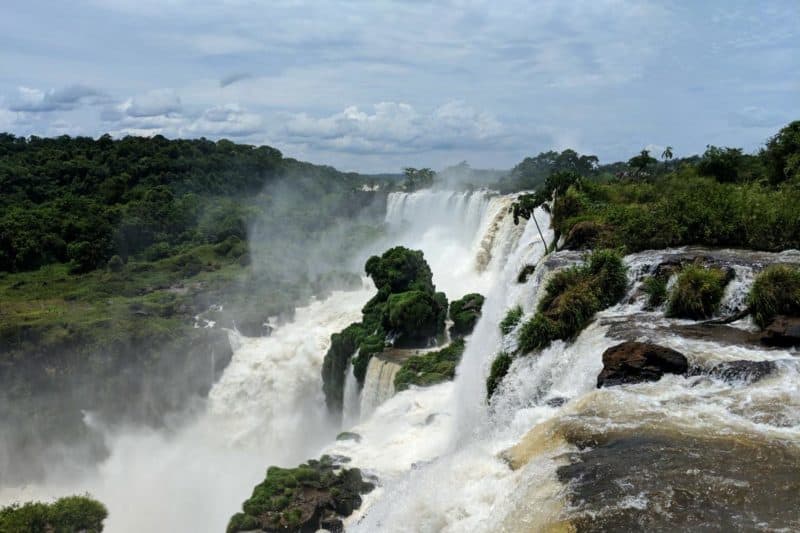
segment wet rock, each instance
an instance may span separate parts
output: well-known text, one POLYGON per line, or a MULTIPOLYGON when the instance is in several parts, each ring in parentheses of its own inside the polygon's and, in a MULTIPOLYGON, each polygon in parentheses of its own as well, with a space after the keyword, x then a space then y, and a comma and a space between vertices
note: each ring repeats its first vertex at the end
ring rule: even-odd
POLYGON ((654 344, 629 341, 609 348, 602 354, 603 368, 597 379, 597 388, 659 380, 666 373, 685 375, 688 370, 688 361, 684 355, 672 349, 654 344))
POLYGON ((328 531, 331 533, 344 533, 344 527, 342 522, 339 518, 334 515, 330 515, 323 518, 320 522, 320 529, 328 531))
POLYGON ((775 371, 776 367, 775 363, 771 361, 759 361, 737 360, 735 361, 720 363, 713 367, 709 373, 709 376, 729 382, 740 382, 748 384, 753 383, 765 377, 775 371))
POLYGON ((568 399, 563 397, 554 397, 546 400, 545 404, 552 408, 560 407, 567 403, 568 399))
POLYGON ((794 346, 800 346, 800 317, 792 317, 779 315, 763 330, 761 337, 761 342, 767 345, 787 347, 794 346))
POLYGON ((251 318, 247 318, 240 321, 239 320, 235 321, 235 325, 240 334, 247 337, 262 337, 269 336, 272 330, 272 327, 268 325, 264 318, 255 317, 251 318))
POLYGON ((525 265, 520 271, 517 277, 517 283, 523 284, 527 282, 530 275, 532 275, 535 271, 535 265, 525 265))

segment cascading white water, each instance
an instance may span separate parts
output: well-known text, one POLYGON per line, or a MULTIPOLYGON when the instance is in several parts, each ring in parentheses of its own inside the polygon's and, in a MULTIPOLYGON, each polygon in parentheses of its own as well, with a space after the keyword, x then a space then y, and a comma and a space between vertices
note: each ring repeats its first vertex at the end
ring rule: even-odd
POLYGON ((364 388, 361 392, 360 411, 362 417, 367 417, 372 414, 377 407, 389 398, 394 395, 395 391, 394 382, 395 377, 401 366, 398 362, 390 361, 378 356, 371 359, 368 366, 365 378, 364 388))
POLYGON ((0 502, 41 499, 88 492, 102 500, 110 510, 106 527, 111 532, 174 531, 221 531, 251 492, 253 486, 263 480, 265 468, 272 464, 291 466, 317 455, 319 447, 333 439, 339 429, 327 420, 321 388, 320 368, 332 335, 360 317, 360 309, 375 292, 371 281, 365 280, 364 288, 356 291, 336 291, 327 298, 297 309, 293 320, 275 329, 269 337, 247 338, 231 332, 234 356, 210 394, 205 410, 198 418, 183 424, 174 432, 134 429, 106 434, 112 455, 99 467, 98 472, 83 479, 53 477, 42 484, 0 491, 0 502))
MULTIPOLYGON (((517 260, 509 267, 507 260, 522 236, 525 225, 514 225, 510 210, 514 195, 498 196, 484 190, 471 192, 433 191, 426 190, 413 193, 391 193, 388 198, 386 219, 393 245, 399 243, 414 249, 421 249, 432 269, 436 288, 444 291, 451 300, 472 292, 484 293, 495 284, 495 280, 504 268, 516 268, 517 260)), ((401 365, 382 359, 370 361, 361 396, 361 419, 365 419, 381 403, 394 394, 393 378, 401 365)))
MULTIPOLYGON (((632 291, 623 303, 602 312, 572 343, 556 342, 538 354, 516 359, 510 372, 487 407, 485 380, 495 353, 516 348, 515 333, 502 337, 497 326, 508 309, 519 304, 530 318, 550 272, 581 260, 580 253, 561 252, 540 262, 545 247, 532 220, 515 226, 507 210, 514 198, 481 191, 470 193, 424 191, 391 194, 385 219, 392 235, 381 246, 404 245, 424 251, 438 287, 452 299, 474 291, 486 295, 482 316, 468 342, 454 382, 392 394, 394 369, 373 359, 361 399, 350 367, 345 381, 345 426, 361 438, 332 442, 322 451, 351 458, 351 464, 377 476, 381 486, 366 497, 363 507, 347 520, 348 531, 531 531, 570 526, 567 522, 585 515, 610 516, 619 529, 625 508, 650 516, 677 505, 680 478, 659 477, 660 494, 646 488, 608 502, 585 488, 586 509, 570 500, 569 487, 582 486, 568 475, 579 450, 566 436, 655 435, 654 442, 691 437, 753 443, 778 466, 768 470, 769 462, 736 465, 751 477, 706 479, 696 493, 722 485, 721 501, 744 483, 758 483, 753 468, 765 468, 764 479, 791 489, 800 453, 800 395, 796 351, 733 344, 679 333, 688 321, 665 319, 662 311, 645 311, 638 290, 639 279, 664 260, 692 250, 665 250, 628 256, 632 291), (775 362, 776 371, 757 383, 735 384, 704 376, 663 378, 659 382, 597 390, 595 385, 604 349, 625 339, 644 339, 679 350, 700 367, 737 359, 775 362), (526 266, 536 266, 526 283, 518 282, 518 273, 526 266)), ((173 432, 131 430, 108 435, 112 454, 96 474, 83 479, 52 479, 21 491, 0 491, 0 502, 91 492, 109 506, 108 531, 219 531, 272 464, 292 465, 317 456, 340 428, 327 424, 320 384, 320 366, 332 334, 360 318, 360 309, 375 290, 367 287, 360 291, 339 292, 298 310, 293 321, 274 330, 270 338, 246 339, 232 333, 235 355, 210 395, 203 415, 173 432)), ((800 261, 798 254, 757 254, 723 251, 714 253, 737 274, 724 295, 721 314, 740 309, 755 272, 766 263, 800 261)), ((682 477, 700 476, 714 461, 701 468, 674 460, 682 477)), ((546 212, 534 213, 548 243, 552 238, 546 212)), ((619 475, 615 480, 621 491, 638 480, 619 475)), ((797 530, 790 515, 788 522, 775 522, 785 530, 797 530)), ((751 326, 744 320, 731 326, 746 330, 751 326)), ((697 448, 700 458, 711 445, 697 448)))
POLYGON ((355 355, 351 357, 351 361, 345 377, 345 383, 343 393, 342 427, 349 427, 359 422, 361 411, 359 393, 359 387, 357 379, 354 373, 352 362, 355 355))
MULTIPOLYGON (((649 521, 668 520, 698 527, 713 525, 715 515, 736 529, 754 526, 747 516, 738 516, 725 506, 749 504, 763 525, 772 520, 777 528, 795 529, 800 523, 788 490, 769 501, 759 501, 757 495, 738 494, 725 487, 760 482, 780 485, 782 475, 797 480, 800 451, 800 393, 796 386, 800 371, 795 351, 768 349, 754 344, 738 345, 681 334, 675 328, 690 321, 663 318, 663 313, 644 311, 636 281, 667 257, 692 252, 687 250, 648 252, 627 257, 633 290, 623 303, 604 311, 570 345, 558 340, 539 354, 517 358, 488 410, 482 400, 488 363, 504 341, 496 330, 501 313, 493 311, 492 302, 501 301, 500 310, 520 302, 529 317, 549 271, 580 261, 580 254, 562 252, 540 264, 527 284, 516 284, 516 269, 536 258, 523 252, 530 243, 527 229, 496 288, 488 295, 483 316, 467 346, 454 387, 430 388, 426 394, 440 393, 445 400, 436 405, 436 416, 455 416, 455 423, 443 428, 453 438, 442 455, 406 473, 390 472, 381 492, 351 524, 352 531, 537 531, 571 527, 568 520, 582 520, 584 516, 604 518, 593 529, 631 528, 627 517, 646 516, 649 521), (707 369, 725 360, 775 361, 777 371, 756 383, 726 382, 701 375, 691 378, 667 376, 657 382, 596 390, 596 378, 602 367, 601 355, 606 348, 630 338, 650 341, 684 352, 692 365, 707 369), (634 478, 626 469, 635 458, 599 459, 615 465, 620 497, 604 497, 603 485, 577 484, 586 509, 572 501, 562 477, 580 468, 566 459, 578 451, 565 435, 607 435, 655 454, 669 441, 693 451, 688 455, 665 452, 664 466, 656 467, 646 460, 636 466, 634 478), (694 508, 669 494, 673 483, 676 490, 717 490, 717 501, 694 508), (723 450, 753 442, 770 461, 748 468, 748 456, 714 455, 718 445, 723 450), (686 481, 688 467, 717 470, 712 478, 686 481), (656 493, 644 480, 659 475, 656 493), (714 504, 734 518, 713 514, 714 504), (653 435, 652 440, 636 441, 635 435, 653 435), (624 492, 638 483, 642 486, 639 493, 624 492), (499 456, 506 455, 513 470, 499 456)), ((726 292, 721 312, 739 308, 752 278, 752 265, 799 260, 796 253, 760 255, 722 251, 718 260, 734 265, 736 277, 726 292)), ((357 464, 380 471, 382 464, 363 450, 351 449, 357 464)), ((388 414, 406 399, 400 395, 381 406, 388 414)), ((356 431, 371 434, 380 412, 356 431)), ((420 436, 441 443, 441 436, 431 432, 420 436)))

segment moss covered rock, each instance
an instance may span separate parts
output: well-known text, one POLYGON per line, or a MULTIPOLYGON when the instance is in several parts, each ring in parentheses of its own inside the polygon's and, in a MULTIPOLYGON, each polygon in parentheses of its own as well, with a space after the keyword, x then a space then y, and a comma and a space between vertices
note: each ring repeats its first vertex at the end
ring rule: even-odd
POLYGON ((449 312, 453 325, 450 330, 452 336, 464 336, 470 334, 481 315, 482 306, 485 300, 483 295, 476 293, 470 293, 458 300, 451 302, 449 312))
POLYGON ((337 415, 341 413, 345 376, 351 357, 354 373, 359 385, 363 385, 370 357, 384 349, 390 338, 395 346, 411 348, 427 346, 437 336, 443 333, 448 309, 447 298, 442 292, 435 292, 430 269, 421 251, 410 250, 403 247, 396 247, 387 251, 381 256, 373 256, 366 262, 365 271, 374 281, 379 292, 362 308, 362 321, 349 326, 343 332, 332 335, 332 342, 323 362, 322 374, 326 403, 330 411, 337 415))
POLYGON ((251 497, 242 504, 242 511, 232 516, 227 527, 228 533, 244 531, 291 532, 314 532, 326 525, 341 528, 341 517, 346 517, 362 504, 361 494, 371 491, 375 485, 364 480, 359 469, 341 469, 335 465, 330 457, 324 456, 318 461, 312 460, 295 468, 270 467, 263 482, 255 486, 251 497))
POLYGON ((463 339, 457 339, 443 349, 418 356, 411 357, 404 362, 395 376, 394 386, 397 392, 408 389, 411 385, 422 386, 428 386, 443 382, 454 378, 456 368, 465 348, 465 343, 463 339))

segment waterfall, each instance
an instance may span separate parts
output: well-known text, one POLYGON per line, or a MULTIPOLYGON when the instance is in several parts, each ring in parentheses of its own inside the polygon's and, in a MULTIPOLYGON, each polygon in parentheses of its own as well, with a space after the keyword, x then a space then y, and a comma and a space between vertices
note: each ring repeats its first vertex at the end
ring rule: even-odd
MULTIPOLYGON (((0 495, 3 502, 90 492, 109 506, 109 531, 221 530, 271 464, 289 466, 325 453, 348 458, 351 464, 377 477, 380 485, 345 523, 348 531, 478 532, 564 529, 607 530, 800 529, 796 498, 800 467, 800 366, 797 349, 766 348, 749 340, 753 326, 747 319, 710 331, 686 320, 665 318, 663 310, 646 310, 640 282, 663 262, 675 264, 698 255, 734 271, 718 313, 723 316, 742 308, 755 275, 769 263, 800 263, 800 252, 769 253, 685 248, 637 253, 624 258, 629 270, 629 294, 617 305, 602 311, 573 341, 555 341, 541 352, 517 358, 488 405, 485 381, 497 351, 515 352, 517 330, 503 337, 497 326, 510 308, 521 305, 524 320, 531 318, 552 272, 583 262, 583 253, 566 251, 547 255, 533 219, 515 226, 508 210, 515 198, 487 192, 420 191, 389 194, 386 219, 389 234, 374 252, 399 244, 422 250, 432 269, 436 286, 452 300, 472 291, 486 295, 481 315, 468 341, 454 381, 394 393, 394 377, 401 364, 384 353, 371 359, 361 395, 351 366, 345 375, 344 425, 360 438, 334 441, 339 429, 328 420, 321 391, 320 366, 332 334, 360 318, 363 305, 376 291, 367 279, 361 291, 337 292, 296 310, 293 320, 276 328, 270 337, 245 338, 235 331, 228 332, 235 353, 194 419, 182 420, 168 431, 125 428, 105 431, 112 453, 95 474, 81 479, 52 477, 46 484, 0 495), (624 340, 649 341, 683 352, 692 367, 702 369, 733 360, 769 361, 774 371, 756 382, 723 381, 701 370, 690 376, 665 376, 659 382, 595 389, 604 350, 624 340), (534 266, 526 281, 519 281, 519 272, 534 266)), ((540 209, 533 214, 549 243, 553 237, 548 214, 540 209)))
POLYGON ((393 396, 395 392, 394 382, 395 376, 402 366, 398 363, 379 356, 370 359, 366 373, 364 387, 361 393, 360 410, 361 416, 365 418, 372 414, 377 407, 382 403, 393 396))
MULTIPOLYGON (((664 250, 626 256, 631 290, 621 303, 603 311, 571 342, 556 341, 538 354, 518 358, 488 406, 485 402, 485 380, 492 357, 500 348, 514 349, 513 339, 501 338, 496 326, 508 308, 520 303, 529 319, 551 272, 583 261, 580 253, 562 252, 541 259, 541 242, 531 221, 515 244, 485 302, 483 315, 467 345, 455 382, 402 393, 388 400, 355 430, 364 436, 362 442, 330 447, 330 451, 351 456, 355 465, 378 473, 384 485, 348 523, 348 531, 503 531, 565 529, 607 530, 656 529, 701 529, 724 523, 726 529, 798 529, 800 522, 793 496, 800 473, 800 368, 796 349, 766 348, 757 344, 727 340, 751 329, 746 319, 723 329, 693 333, 691 321, 665 318, 662 311, 646 311, 638 282, 661 263, 697 254, 732 268, 735 274, 724 295, 720 314, 740 307, 757 271, 774 262, 800 263, 798 253, 771 254, 737 251, 688 249, 664 250), (653 342, 685 353, 692 367, 708 369, 727 360, 772 361, 775 371, 757 382, 727 382, 701 373, 690 377, 666 376, 654 383, 595 389, 603 352, 611 346, 632 339, 653 342), (401 472, 374 450, 374 446, 386 446, 398 463, 414 466, 401 472), (515 280, 521 266, 534 263, 537 269, 525 284, 515 280), (419 409, 406 411, 411 393, 425 399, 419 409), (414 443, 430 443, 417 453, 406 437, 411 430, 414 443), (679 498, 684 492, 710 495, 689 501, 679 498), (586 440, 597 444, 581 450, 574 443, 586 440)), ((546 213, 535 213, 541 227, 548 227, 546 213)))
MULTIPOLYGON (((343 394, 343 406, 342 427, 346 428, 358 423, 361 414, 359 395, 359 387, 352 363, 352 359, 357 356, 357 353, 351 357, 351 361, 345 377, 345 384, 343 394)), ((369 371, 367 375, 369 378, 369 371)))
MULTIPOLYGON (((412 193, 391 193, 388 200, 386 220, 392 233, 392 238, 410 247, 422 249, 432 269, 437 288, 444 290, 450 299, 459 298, 469 292, 484 292, 494 285, 496 276, 506 265, 506 261, 526 231, 525 224, 515 225, 509 209, 514 199, 514 195, 499 196, 484 190, 469 192, 435 191, 425 190, 412 193)), ((394 395, 393 379, 400 365, 384 357, 372 359, 368 367, 361 396, 361 420, 365 419, 383 402, 394 395)), ((540 254, 542 248, 531 241, 521 249, 537 249, 540 254)), ((547 214, 539 213, 539 217, 545 220, 547 214)))

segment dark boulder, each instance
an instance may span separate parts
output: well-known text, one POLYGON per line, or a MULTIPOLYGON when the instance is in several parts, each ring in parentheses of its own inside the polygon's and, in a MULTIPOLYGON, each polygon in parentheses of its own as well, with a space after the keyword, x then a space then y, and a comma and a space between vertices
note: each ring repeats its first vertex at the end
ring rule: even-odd
POLYGON ((737 360, 728 362, 720 363, 714 366, 709 373, 709 376, 729 382, 740 382, 748 384, 753 383, 765 377, 773 372, 776 368, 775 362, 769 361, 759 361, 737 360))
POLYGON ((761 342, 767 345, 772 346, 790 347, 800 345, 800 317, 779 315, 775 317, 769 325, 763 331, 761 337, 761 342))
POLYGON ((610 348, 603 353, 603 369, 597 377, 597 388, 658 380, 666 373, 685 375, 688 370, 688 361, 684 355, 669 348, 649 343, 628 341, 610 348))

